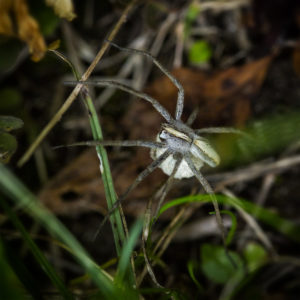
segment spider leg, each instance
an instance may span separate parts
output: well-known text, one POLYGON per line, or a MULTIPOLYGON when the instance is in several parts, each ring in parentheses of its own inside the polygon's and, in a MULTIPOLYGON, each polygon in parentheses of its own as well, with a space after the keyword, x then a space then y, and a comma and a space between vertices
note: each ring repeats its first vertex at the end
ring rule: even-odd
POLYGON ((107 140, 101 141, 94 140, 90 141, 85 141, 71 144, 67 145, 61 145, 53 147, 53 149, 57 149, 66 147, 81 146, 99 146, 97 145, 106 146, 117 146, 128 147, 132 147, 139 146, 137 147, 156 148, 161 148, 166 147, 165 143, 159 142, 148 141, 136 140, 127 140, 121 141, 111 140, 107 140))
POLYGON ((95 240, 102 228, 104 224, 105 224, 109 217, 120 204, 136 186, 145 178, 151 173, 158 167, 159 167, 164 160, 167 159, 171 152, 170 150, 167 150, 162 154, 155 160, 144 170, 140 173, 133 183, 128 187, 124 194, 120 196, 111 209, 107 214, 104 219, 101 223, 94 237, 94 241, 95 240))
POLYGON ((151 59, 154 64, 165 74, 178 89, 178 96, 177 100, 175 118, 176 120, 180 120, 183 111, 184 99, 184 90, 182 86, 178 80, 159 62, 156 58, 149 53, 141 50, 134 49, 121 47, 114 43, 108 40, 107 40, 111 45, 118 49, 122 51, 127 51, 125 52, 140 54, 145 56, 151 59))
POLYGON ((192 124, 195 120, 199 112, 199 108, 197 108, 199 107, 195 108, 191 114, 186 122, 187 125, 189 126, 193 125, 192 124))
POLYGON ((172 172, 166 181, 163 187, 162 188, 161 195, 156 210, 154 217, 155 221, 157 218, 157 216, 161 207, 162 204, 173 183, 174 179, 174 177, 182 161, 182 157, 177 159, 173 170, 172 172))
POLYGON ((229 133, 240 134, 244 135, 247 134, 242 131, 231 127, 207 127, 209 128, 195 129, 195 133, 197 134, 206 133, 229 133))
POLYGON ((77 84, 80 83, 85 85, 102 86, 110 87, 119 89, 134 95, 143 99, 151 103, 156 110, 170 123, 173 119, 167 110, 155 99, 144 93, 138 91, 130 87, 115 81, 104 80, 102 81, 67 81, 63 83, 66 85, 70 85, 72 86, 77 84))
POLYGON ((222 238, 224 245, 226 245, 225 234, 225 230, 222 218, 220 212, 218 203, 215 195, 212 188, 209 183, 199 170, 197 170, 191 158, 190 154, 184 157, 184 158, 190 168, 195 176, 201 184, 206 192, 210 195, 211 200, 214 207, 217 222, 220 229, 222 238))

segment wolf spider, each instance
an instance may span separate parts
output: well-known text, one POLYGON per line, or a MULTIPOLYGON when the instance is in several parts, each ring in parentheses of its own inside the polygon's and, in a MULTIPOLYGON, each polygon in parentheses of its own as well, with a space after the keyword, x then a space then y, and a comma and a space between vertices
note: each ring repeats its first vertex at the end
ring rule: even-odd
MULTIPOLYGON (((161 168, 164 173, 178 179, 191 177, 195 176, 209 195, 213 204, 219 229, 221 233, 222 239, 225 245, 225 232, 216 197, 211 186, 199 170, 205 163, 211 167, 216 167, 220 162, 220 157, 210 144, 208 140, 199 135, 203 133, 240 133, 240 131, 232 128, 220 127, 214 127, 199 129, 192 129, 190 126, 196 116, 192 114, 185 124, 181 119, 184 106, 184 90, 182 86, 174 76, 154 57, 150 53, 140 50, 121 47, 109 41, 108 42, 113 46, 121 51, 142 55, 148 57, 171 81, 178 89, 178 94, 176 106, 175 118, 156 100, 150 96, 118 82, 105 80, 96 82, 90 81, 83 81, 79 83, 90 85, 110 87, 119 89, 129 93, 150 102, 160 115, 166 120, 161 126, 161 130, 157 136, 156 141, 131 140, 121 141, 111 141, 107 140, 101 141, 93 141, 71 144, 74 145, 85 145, 94 146, 98 145, 107 146, 119 146, 130 147, 137 146, 149 148, 153 162, 144 170, 139 174, 134 182, 117 201, 110 214, 130 192, 143 180, 152 172, 157 168, 161 168)), ((72 84, 79 84, 77 82, 72 84)))

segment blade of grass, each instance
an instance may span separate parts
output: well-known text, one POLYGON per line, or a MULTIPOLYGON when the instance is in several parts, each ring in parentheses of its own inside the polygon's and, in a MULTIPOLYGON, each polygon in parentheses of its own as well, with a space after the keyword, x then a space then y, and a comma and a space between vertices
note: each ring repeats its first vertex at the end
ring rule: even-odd
POLYGON ((118 283, 122 283, 124 280, 130 265, 130 258, 132 254, 135 245, 142 230, 143 225, 143 221, 141 220, 137 220, 134 225, 125 244, 124 244, 118 266, 118 270, 117 274, 115 278, 115 281, 118 285, 118 283))
MULTIPOLYGON (((100 170, 102 177, 108 207, 108 211, 111 211, 117 199, 115 191, 106 150, 103 146, 95 146, 96 150, 100 163, 100 170)), ((109 215, 110 221, 111 222, 115 245, 118 256, 121 256, 122 246, 125 241, 126 235, 126 229, 127 227, 125 217, 122 221, 122 218, 120 210, 115 209, 113 213, 109 215)), ((80 94, 82 100, 86 106, 88 113, 92 134, 95 141, 103 140, 102 131, 98 116, 96 111, 91 97, 90 97, 87 89, 83 88, 80 94)), ((62 54, 57 51, 53 50, 54 55, 55 54, 70 66, 75 78, 80 81, 80 77, 76 69, 76 68, 70 60, 62 54)), ((136 284, 135 283, 135 279, 133 267, 129 275, 132 285, 136 284)), ((98 233, 97 231, 96 237, 98 233)))
POLYGON ((59 239, 69 247, 73 252, 74 257, 90 276, 103 295, 107 299, 118 299, 119 292, 117 288, 102 269, 97 266, 77 240, 59 220, 39 203, 34 196, 4 165, 0 164, 0 186, 2 191, 22 208, 26 210, 34 219, 42 224, 51 234, 59 239))
MULTIPOLYGON (((117 200, 116 194, 114 188, 112 177, 109 164, 106 149, 102 146, 95 146, 96 150, 100 163, 100 170, 103 180, 103 181, 108 209, 110 212, 114 204, 117 200)), ((89 94, 87 89, 84 87, 80 94, 82 100, 87 108, 92 134, 95 141, 103 140, 103 136, 101 127, 98 116, 93 103, 92 99, 89 94)), ((115 210, 110 216, 117 254, 120 256, 121 254, 122 244, 124 242, 126 235, 124 230, 121 216, 118 210, 115 210)), ((66 63, 71 69, 73 74, 77 81, 81 80, 76 68, 72 62, 65 56, 59 52, 55 50, 50 50, 66 63)))
POLYGON ((0 197, 2 207, 4 208, 6 214, 7 214, 14 225, 19 231, 23 237, 35 258, 41 267, 57 289, 60 293, 65 299, 74 299, 71 292, 67 288, 57 273, 51 265, 35 243, 31 238, 29 234, 17 216, 2 197, 0 197))
MULTIPOLYGON (((221 210, 220 213, 222 214, 226 214, 230 216, 231 218, 231 227, 227 235, 226 240, 226 246, 229 246, 233 238, 236 231, 237 225, 237 221, 236 217, 231 211, 225 210, 221 210)), ((214 212, 209 213, 213 215, 216 213, 214 212)))
MULTIPOLYGON (((117 200, 116 194, 114 188, 112 177, 109 164, 106 149, 102 146, 96 146, 96 150, 100 161, 100 169, 104 186, 108 210, 109 212, 114 206, 114 204, 117 200)), ((115 244, 118 256, 122 255, 121 254, 122 245, 124 242, 126 237, 119 209, 115 209, 113 213, 110 214, 110 219, 112 227, 115 244)), ((90 123, 93 136, 94 140, 103 140, 102 132, 97 114, 91 98, 86 95, 84 99, 89 112, 90 123)))
POLYGON ((24 292, 23 287, 20 280, 15 273, 13 269, 10 265, 7 258, 4 247, 4 244, 0 237, 0 268, 1 272, 0 279, 0 299, 23 299, 27 298, 24 292), (13 286, 15 288, 10 288, 13 286))
MULTIPOLYGON (((249 201, 239 198, 232 198, 222 195, 216 195, 218 202, 228 204, 234 207, 238 207, 242 209, 251 214, 260 220, 288 237, 296 242, 300 243, 300 226, 299 226, 292 222, 279 216, 279 215, 267 209, 261 207, 249 201)), ((211 201, 209 195, 197 195, 193 196, 189 196, 176 199, 171 201, 167 203, 161 208, 158 216, 160 216, 163 212, 172 207, 184 204, 184 203, 199 202, 209 203, 211 201)))
POLYGON ((195 284, 197 287, 199 292, 203 293, 205 289, 204 288, 200 283, 196 277, 195 272, 195 271, 198 267, 198 262, 193 260, 189 260, 187 264, 187 266, 188 272, 192 280, 195 284))

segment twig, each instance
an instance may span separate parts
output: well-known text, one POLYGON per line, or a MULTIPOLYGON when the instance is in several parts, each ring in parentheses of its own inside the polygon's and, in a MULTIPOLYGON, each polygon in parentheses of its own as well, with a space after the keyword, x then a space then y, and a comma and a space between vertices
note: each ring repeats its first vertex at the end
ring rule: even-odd
POLYGON ((217 192, 223 189, 225 186, 230 185, 243 181, 243 182, 252 180, 258 177, 263 176, 269 173, 275 173, 275 174, 283 172, 288 169, 300 163, 300 155, 290 156, 291 157, 281 159, 274 162, 262 162, 256 163, 247 168, 242 169, 232 172, 221 173, 207 176, 207 179, 211 181, 219 181, 216 186, 214 190, 217 192))
MULTIPOLYGON (((254 231, 257 237, 265 246, 272 254, 275 258, 277 256, 276 252, 272 244, 272 243, 268 237, 264 232, 255 219, 255 218, 248 213, 244 210, 238 207, 237 208, 237 209, 241 216, 247 223, 252 230, 254 231)), ((228 196, 232 198, 236 198, 234 194, 230 191, 224 188, 223 193, 223 194, 228 196)))
MULTIPOLYGON (((82 83, 76 85, 72 92, 64 103, 59 110, 42 131, 36 139, 25 153, 18 162, 18 167, 23 166, 28 160, 39 145, 56 124, 59 122, 65 112, 67 111, 78 95, 83 85, 82 83)), ((109 40, 113 40, 123 24, 127 19, 128 14, 134 7, 138 0, 132 0, 125 9, 122 14, 119 20, 109 35, 107 39, 109 40)), ((90 66, 82 76, 80 81, 86 81, 89 77, 97 64, 102 57, 109 46, 109 42, 105 41, 90 66)))

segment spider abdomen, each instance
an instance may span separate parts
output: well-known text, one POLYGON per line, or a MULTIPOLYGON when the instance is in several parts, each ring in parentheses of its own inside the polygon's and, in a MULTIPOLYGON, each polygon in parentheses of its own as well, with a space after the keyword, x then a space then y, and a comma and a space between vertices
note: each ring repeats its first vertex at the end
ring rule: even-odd
POLYGON ((202 160, 210 166, 212 167, 216 167, 220 162, 220 158, 218 154, 210 144, 207 140, 201 137, 199 137, 194 140, 190 149, 191 154, 196 157, 197 157, 202 160))

